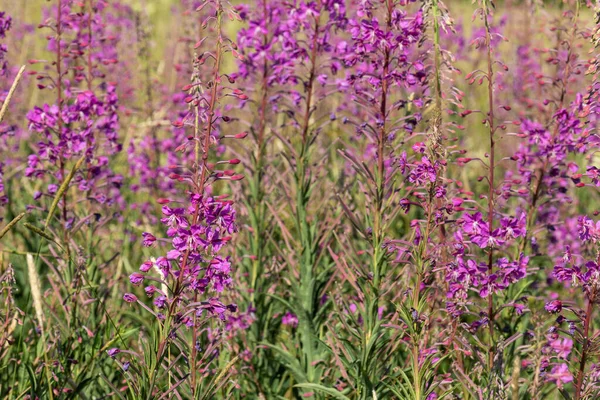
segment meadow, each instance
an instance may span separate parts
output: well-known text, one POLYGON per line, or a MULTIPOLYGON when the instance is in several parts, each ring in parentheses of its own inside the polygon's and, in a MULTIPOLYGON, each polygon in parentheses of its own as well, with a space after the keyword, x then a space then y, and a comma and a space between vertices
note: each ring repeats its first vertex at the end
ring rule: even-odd
POLYGON ((0 0, 0 399, 192 399, 485 400, 600 399, 600 4, 587 0, 445 0, 0 0))

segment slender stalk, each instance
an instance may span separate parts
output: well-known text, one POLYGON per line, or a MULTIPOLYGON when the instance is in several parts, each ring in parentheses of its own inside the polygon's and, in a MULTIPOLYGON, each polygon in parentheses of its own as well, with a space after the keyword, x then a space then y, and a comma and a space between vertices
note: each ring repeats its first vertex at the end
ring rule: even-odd
MULTIPOLYGON (((204 139, 201 174, 199 183, 198 193, 203 194, 206 182, 208 167, 207 167, 211 136, 214 126, 215 109, 217 100, 220 76, 220 70, 222 59, 222 15, 223 11, 220 2, 218 2, 217 19, 217 41, 215 53, 216 58, 213 73, 213 81, 212 90, 208 113, 207 119, 208 118, 206 131, 204 139)), ((199 208, 197 204, 194 219, 197 219, 199 208)), ((196 152, 196 158, 198 155, 196 152)))
POLYGON ((88 73, 87 82, 88 90, 91 91, 92 89, 93 75, 92 52, 92 19, 93 11, 92 0, 88 0, 87 5, 88 3, 88 46, 87 63, 88 73))
MULTIPOLYGON (((254 260, 252 260, 252 265, 251 286, 252 290, 251 297, 251 303, 255 302, 257 279, 262 262, 264 230, 264 206, 261 204, 264 197, 264 190, 262 182, 264 162, 265 135, 267 124, 267 115, 266 117, 269 89, 268 83, 269 71, 269 64, 266 58, 263 65, 261 91, 261 99, 259 109, 259 121, 255 160, 254 186, 253 207, 256 213, 255 218, 256 222, 253 227, 254 230, 252 239, 254 260)), ((268 18, 267 0, 263 0, 262 5, 264 18, 268 18)), ((266 32, 263 39, 263 46, 266 48, 268 44, 268 37, 266 32)))
POLYGON ((62 0, 58 0, 57 19, 56 34, 57 38, 56 63, 57 80, 56 84, 57 88, 57 99, 58 113, 59 117, 58 120, 59 134, 63 133, 62 132, 62 124, 63 122, 61 117, 62 113, 62 60, 61 45, 62 23, 62 0))
POLYGON ((435 91, 435 100, 436 108, 441 111, 442 105, 442 94, 441 71, 441 59, 440 36, 440 30, 438 16, 439 18, 439 13, 438 0, 432 0, 432 9, 434 44, 434 69, 435 91))
MULTIPOLYGON (((203 195, 207 180, 208 162, 211 135, 214 128, 214 122, 215 110, 218 92, 222 54, 222 40, 221 33, 222 15, 223 11, 220 3, 218 3, 217 12, 217 29, 218 35, 216 47, 215 62, 213 70, 213 83, 211 91, 211 97, 207 114, 207 124, 203 138, 201 135, 199 127, 196 127, 195 138, 195 179, 194 179, 196 194, 203 195)), ((200 206, 197 202, 192 221, 192 225, 195 225, 198 221, 200 206)), ((185 253, 182 261, 181 270, 185 270, 189 256, 189 248, 185 253)), ((180 274, 175 293, 179 293, 181 288, 184 274, 180 274)), ((196 106, 195 114, 195 118, 198 119, 198 106, 196 106)), ((198 125, 199 121, 195 119, 195 124, 198 125)))
POLYGON ((585 368, 589 353, 590 347, 590 327, 592 319, 593 307, 594 302, 596 293, 592 292, 589 297, 586 312, 585 321, 584 319, 583 338, 582 351, 580 360, 579 365, 579 369, 577 375, 575 387, 575 400, 580 400, 581 398, 585 368))
MULTIPOLYGON (((376 136, 377 155, 375 175, 374 201, 369 212, 372 213, 373 225, 371 240, 372 251, 371 264, 372 281, 365 290, 365 328, 362 336, 361 351, 362 368, 364 372, 361 393, 361 399, 368 399, 374 391, 375 377, 373 369, 371 365, 370 352, 373 346, 373 338, 379 337, 378 311, 380 296, 381 281, 384 274, 385 261, 385 251, 382 247, 384 231, 383 224, 383 208, 386 181, 385 172, 385 142, 388 132, 388 107, 390 66, 392 59, 389 47, 383 51, 383 62, 381 74, 381 92, 377 111, 380 115, 382 121, 376 136)), ((386 29, 386 34, 392 30, 392 15, 394 7, 393 0, 385 1, 386 29)))
MULTIPOLYGON (((62 109, 62 57, 61 41, 62 33, 62 0, 58 0, 56 38, 57 43, 56 56, 56 65, 57 79, 56 86, 57 90, 58 128, 59 140, 63 130, 62 109)), ((70 260, 70 251, 68 231, 66 227, 68 206, 67 203, 67 191, 65 190, 63 194, 62 212, 63 226, 63 237, 68 257, 70 260)), ((64 179, 66 167, 62 147, 59 156, 59 164, 61 176, 64 179)))
MULTIPOLYGON (((210 145, 211 135, 214 128, 214 118, 219 86, 221 59, 222 61, 222 38, 221 34, 222 24, 222 15, 223 11, 220 2, 217 2, 217 40, 215 54, 215 63, 213 71, 212 91, 207 116, 207 124, 202 151, 202 156, 200 159, 200 153, 199 110, 197 105, 195 108, 195 133, 196 139, 195 152, 196 176, 198 172, 198 168, 201 168, 200 178, 196 183, 197 189, 197 193, 203 197, 206 184, 208 167, 208 158, 210 145)), ((192 372, 192 391, 196 396, 196 361, 197 351, 196 347, 197 335, 197 327, 195 323, 195 312, 194 315, 193 337, 191 362, 192 372)), ((198 202, 196 205, 192 224, 196 224, 198 221, 200 205, 198 202)), ((189 249, 184 257, 181 269, 185 270, 189 254, 189 249)), ((197 294, 194 294, 194 302, 197 302, 197 294)))
MULTIPOLYGON (((191 352, 192 384, 192 393, 195 394, 197 374, 196 364, 197 352, 196 344, 197 340, 196 313, 193 313, 192 344, 191 352)), ((198 105, 194 109, 195 116, 194 123, 194 134, 196 138, 195 151, 196 156, 195 159, 197 165, 200 159, 199 153, 200 151, 200 131, 199 114, 198 105)), ((198 301, 196 292, 194 294, 194 304, 198 301)))
MULTIPOLYGON (((495 138, 494 99, 493 86, 494 78, 491 36, 491 31, 488 18, 489 12, 487 0, 484 0, 484 12, 483 16, 485 25, 486 35, 485 39, 487 50, 487 68, 488 94, 489 110, 488 119, 490 147, 489 181, 488 202, 488 227, 490 236, 493 232, 494 218, 494 213, 495 191, 494 185, 495 171, 495 138)), ((490 292, 488 296, 488 314, 489 336, 488 369, 492 371, 495 350, 494 335, 494 310, 493 293, 490 292)), ((488 253, 488 274, 490 277, 493 273, 493 246, 490 246, 488 253)))
MULTIPOLYGON (((373 285, 375 289, 375 297, 379 297, 379 289, 382 271, 381 270, 382 265, 380 252, 383 236, 382 219, 383 221, 383 202, 385 194, 385 159, 384 155, 385 147, 385 142, 387 135, 387 107, 389 83, 388 80, 391 58, 389 47, 384 50, 384 59, 382 75, 382 86, 380 104, 380 112, 382 120, 381 128, 379 130, 377 138, 377 147, 378 151, 377 158, 376 193, 374 213, 373 234, 373 244, 374 248, 373 255, 373 266, 374 270, 373 285)), ((388 33, 392 28, 392 15, 394 4, 392 0, 386 1, 386 29, 388 33)))
MULTIPOLYGON (((223 10, 220 2, 217 2, 216 21, 217 40, 215 52, 215 62, 213 70, 213 77, 206 126, 203 134, 200 125, 199 107, 197 104, 194 109, 195 145, 194 152, 195 156, 194 171, 194 190, 196 194, 203 196, 208 177, 207 173, 208 169, 208 158, 210 146, 211 135, 214 128, 214 119, 217 102, 223 49, 222 46, 222 18, 223 10)), ((173 300, 169 307, 169 316, 164 326, 168 326, 171 316, 174 315, 176 306, 183 290, 183 279, 190 253, 189 247, 185 252, 180 268, 181 272, 175 286, 173 300)), ((198 336, 196 327, 194 324, 192 350, 190 364, 192 371, 192 393, 197 396, 196 389, 197 380, 196 365, 197 358, 196 341, 198 336)), ((196 203, 191 225, 196 225, 198 222, 200 207, 200 203, 196 203)), ((158 360, 162 360, 165 352, 169 346, 162 343, 158 350, 158 360)), ((169 335, 169 329, 162 329, 165 335, 169 335)), ((156 368, 159 368, 161 362, 158 362, 156 368)), ((197 301, 196 294, 193 302, 197 301)), ((168 338, 164 336, 164 342, 168 338)))
MULTIPOLYGON (((387 120, 388 80, 391 58, 390 52, 387 48, 384 52, 384 58, 382 74, 382 82, 381 95, 379 103, 379 110, 382 119, 382 123, 377 136, 377 153, 375 199, 373 210, 373 221, 372 244, 373 248, 372 259, 372 265, 373 279, 371 287, 372 289, 372 295, 367 301, 367 341, 373 336, 376 323, 383 265, 385 261, 382 247, 383 235, 383 202, 385 194, 385 158, 384 153, 388 127, 387 120)), ((386 27, 388 33, 391 30, 393 5, 393 0, 386 1, 386 27)))
MULTIPOLYGON (((542 195, 543 180, 547 175, 551 157, 549 154, 545 156, 543 165, 540 169, 532 200, 527 209, 526 216, 527 228, 519 251, 524 253, 528 244, 531 230, 534 226, 537 212, 537 205, 542 195)), ((571 61, 573 53, 573 43, 575 39, 577 31, 577 21, 579 13, 579 2, 577 2, 577 10, 572 21, 573 28, 568 43, 567 61, 564 72, 561 76, 560 83, 560 90, 559 101, 556 110, 562 109, 566 98, 568 82, 572 74, 571 61)), ((552 142, 554 142, 558 136, 559 132, 559 125, 555 124, 552 136, 552 142)), ((563 42, 557 38, 558 44, 563 42)), ((560 73, 557 69, 556 74, 560 73)), ((557 45, 557 51, 559 50, 557 45)))
MULTIPOLYGON (((432 158, 439 159, 444 159, 446 154, 443 150, 443 143, 444 138, 442 134, 443 124, 443 118, 442 71, 440 37, 440 23, 439 25, 440 12, 438 0, 432 0, 433 38, 434 36, 434 65, 435 99, 435 106, 431 120, 430 127, 431 131, 430 138, 430 150, 432 158)), ((441 257, 442 265, 447 265, 448 252, 445 245, 446 241, 446 225, 443 223, 439 225, 439 240, 441 248, 441 257)), ((429 196, 430 200, 428 206, 433 206, 431 199, 435 198, 435 191, 437 187, 445 178, 447 170, 444 167, 441 171, 441 179, 439 176, 431 187, 429 196)), ((434 201, 436 209, 442 209, 444 205, 444 200, 440 198, 434 201)), ((431 209, 428 214, 427 231, 429 231, 432 215, 431 209)), ((425 244, 427 244, 429 235, 426 234, 425 244)))
POLYGON ((414 386, 415 400, 421 400, 421 386, 419 369, 419 349, 418 345, 414 345, 412 351, 413 386, 414 386))
POLYGON ((318 51, 319 46, 318 42, 320 30, 319 17, 315 17, 314 34, 312 38, 312 48, 309 55, 310 69, 308 79, 306 83, 306 103, 302 123, 302 141, 295 173, 296 195, 296 219, 299 231, 301 243, 301 251, 300 286, 299 290, 301 303, 307 322, 300 324, 302 347, 306 364, 307 377, 310 382, 315 380, 313 325, 312 321, 314 309, 314 288, 315 282, 313 270, 315 262, 314 257, 314 234, 308 220, 308 205, 310 201, 310 176, 308 172, 310 140, 310 120, 313 109, 313 91, 316 78, 318 51))
MULTIPOLYGON (((93 78, 93 73, 92 50, 92 19, 93 11, 92 0, 87 0, 88 16, 88 37, 87 60, 87 71, 88 73, 86 81, 87 81, 87 87, 88 91, 92 92, 93 78)), ((90 149, 93 143, 92 141, 94 137, 94 130, 92 133, 88 136, 86 140, 87 148, 90 149)), ((88 165, 87 180, 91 179, 92 177, 91 163, 88 161, 88 165)), ((91 187, 88 191, 88 195, 91 190, 91 187)))

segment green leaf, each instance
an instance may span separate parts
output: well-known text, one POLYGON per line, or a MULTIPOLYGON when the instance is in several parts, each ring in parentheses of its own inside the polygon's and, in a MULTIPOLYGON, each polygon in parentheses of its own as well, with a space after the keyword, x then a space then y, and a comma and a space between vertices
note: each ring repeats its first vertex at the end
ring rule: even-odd
POLYGON ((309 383, 301 383, 294 386, 307 389, 310 389, 323 392, 332 396, 335 398, 342 400, 349 400, 351 399, 339 391, 333 388, 329 388, 319 384, 309 383))

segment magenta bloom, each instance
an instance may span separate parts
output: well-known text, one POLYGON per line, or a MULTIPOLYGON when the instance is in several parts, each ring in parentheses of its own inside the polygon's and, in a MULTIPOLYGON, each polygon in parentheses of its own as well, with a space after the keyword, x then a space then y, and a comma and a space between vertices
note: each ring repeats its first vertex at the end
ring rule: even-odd
POLYGON ((140 273, 134 273, 129 276, 129 278, 131 283, 136 286, 140 285, 143 281, 144 279, 144 275, 140 273))
MULTIPOLYGON (((10 16, 9 16, 4 12, 0 12, 0 38, 6 37, 6 32, 10 29, 12 24, 12 20, 10 16)), ((0 77, 5 76, 7 73, 8 68, 7 63, 5 56, 8 50, 6 45, 0 43, 0 77)))
POLYGON ((164 308, 166 304, 166 300, 167 300, 165 296, 159 296, 154 301, 154 305, 158 308, 160 309, 164 308))
POLYGON ((547 379, 556 383, 557 387, 562 389, 564 383, 568 383, 573 381, 573 377, 568 368, 567 364, 563 364, 565 363, 554 366, 550 373, 547 374, 547 379))
POLYGON ((156 291, 157 290, 155 286, 151 285, 150 285, 146 287, 145 286, 145 291, 148 296, 152 296, 156 291))
POLYGON ((124 300, 129 303, 132 303, 137 301, 137 297, 133 294, 130 293, 126 293, 123 297, 124 300))
POLYGON ((290 312, 286 312, 286 313, 282 318, 282 324, 285 325, 290 326, 294 328, 298 326, 298 319, 296 315, 290 312))
POLYGON ((552 349, 557 355, 558 358, 567 359, 572 350, 573 344, 573 340, 566 338, 559 338, 550 341, 549 344, 552 349))
POLYGON ((468 214, 464 215, 462 219, 463 225, 463 232, 470 234, 479 234, 483 228, 487 226, 487 223, 483 221, 481 212, 478 212, 472 215, 468 214))
POLYGON ((153 265, 152 261, 146 261, 140 266, 139 270, 142 272, 147 272, 151 269, 153 265))
POLYGON ((147 232, 143 232, 145 233, 142 233, 143 241, 143 246, 148 247, 152 246, 155 242, 156 241, 156 237, 151 234, 147 232))
POLYGON ((545 307, 546 311, 551 312, 549 313, 555 314, 560 313, 562 310, 562 302, 559 300, 554 300, 547 303, 546 303, 545 307))
POLYGON ((107 351, 108 355, 112 358, 114 358, 119 352, 120 354, 120 349, 116 348, 112 348, 108 350, 107 351))

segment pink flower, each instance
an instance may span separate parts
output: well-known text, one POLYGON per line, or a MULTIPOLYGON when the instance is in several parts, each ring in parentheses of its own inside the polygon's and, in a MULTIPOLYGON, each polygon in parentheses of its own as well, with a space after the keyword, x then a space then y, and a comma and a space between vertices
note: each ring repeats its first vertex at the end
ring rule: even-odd
POLYGON ((547 311, 553 314, 560 313, 562 310, 562 302, 559 300, 555 300, 548 302, 545 306, 546 311, 547 311))
POLYGON ((297 327, 298 323, 298 319, 296 315, 290 312, 288 312, 283 316, 282 320, 282 324, 290 326, 294 328, 297 327))
POLYGON ((112 358, 114 358, 119 352, 120 354, 120 349, 116 348, 112 348, 108 350, 107 349, 107 354, 112 358))
POLYGON ((156 241, 156 237, 151 234, 147 232, 143 232, 145 233, 142 233, 143 239, 143 246, 148 247, 152 246, 155 242, 156 241))
POLYGON ((129 303, 132 303, 137 301, 137 297, 133 294, 130 293, 126 293, 123 297, 124 300, 129 303))
POLYGON ((558 338, 555 340, 551 340, 549 343, 550 347, 554 350, 559 358, 567 359, 572 349, 573 345, 573 341, 567 337, 562 339, 558 338))
POLYGON ((568 368, 567 364, 564 363, 554 366, 550 373, 547 376, 547 380, 555 382, 559 389, 562 389, 563 384, 573 381, 573 377, 568 368))

